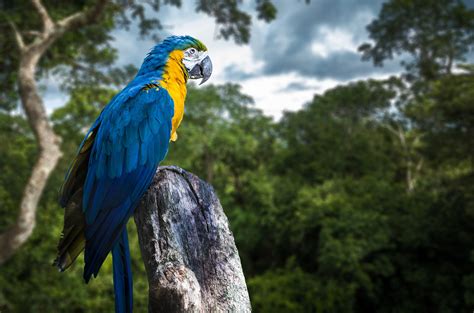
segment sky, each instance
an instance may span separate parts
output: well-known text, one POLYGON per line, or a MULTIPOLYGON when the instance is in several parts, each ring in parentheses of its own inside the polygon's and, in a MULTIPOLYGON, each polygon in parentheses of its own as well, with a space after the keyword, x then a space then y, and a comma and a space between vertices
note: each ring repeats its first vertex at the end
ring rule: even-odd
MULTIPOLYGON (((257 20, 253 11, 254 1, 243 2, 243 7, 253 14, 250 44, 246 45, 237 45, 232 40, 226 41, 216 37, 216 25, 213 19, 204 14, 194 12, 194 1, 184 1, 181 8, 163 7, 157 14, 165 28, 162 33, 163 37, 169 35, 190 35, 201 40, 208 48, 213 64, 213 74, 209 82, 215 84, 230 82, 240 84, 244 93, 253 97, 256 106, 264 111, 264 113, 277 119, 281 117, 283 111, 291 111, 298 110, 316 94, 340 84, 355 80, 370 78, 382 78, 401 72, 399 61, 392 61, 385 64, 383 68, 373 66, 371 62, 362 61, 357 49, 360 44, 368 41, 368 35, 365 27, 377 16, 384 0, 313 0, 307 5, 305 1, 287 0, 274 1, 278 11, 276 19, 269 23, 257 20)), ((130 30, 117 30, 113 32, 113 46, 117 48, 119 57, 117 65, 133 64, 139 68, 145 55, 157 43, 150 40, 141 40, 137 28, 133 24, 130 30)), ((58 82, 51 78, 43 82, 47 87, 44 91, 45 102, 49 111, 64 104, 69 97, 58 89, 58 82)))

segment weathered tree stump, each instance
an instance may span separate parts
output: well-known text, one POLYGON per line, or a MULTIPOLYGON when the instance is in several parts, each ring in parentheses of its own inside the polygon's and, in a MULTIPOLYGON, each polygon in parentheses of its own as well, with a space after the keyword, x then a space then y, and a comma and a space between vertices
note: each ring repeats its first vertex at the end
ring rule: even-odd
POLYGON ((174 166, 159 168, 152 184, 136 211, 135 216, 142 255, 147 271, 149 287, 149 312, 250 312, 250 301, 237 249, 225 215, 218 199, 212 187, 194 175, 174 166))

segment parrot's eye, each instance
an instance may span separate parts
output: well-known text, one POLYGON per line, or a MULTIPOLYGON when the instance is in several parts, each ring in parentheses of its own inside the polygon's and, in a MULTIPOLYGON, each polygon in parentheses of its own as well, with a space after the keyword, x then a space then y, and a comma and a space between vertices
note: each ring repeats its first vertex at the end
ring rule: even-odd
POLYGON ((192 48, 186 49, 184 53, 185 57, 192 58, 194 58, 198 56, 198 52, 196 48, 190 47, 192 48))

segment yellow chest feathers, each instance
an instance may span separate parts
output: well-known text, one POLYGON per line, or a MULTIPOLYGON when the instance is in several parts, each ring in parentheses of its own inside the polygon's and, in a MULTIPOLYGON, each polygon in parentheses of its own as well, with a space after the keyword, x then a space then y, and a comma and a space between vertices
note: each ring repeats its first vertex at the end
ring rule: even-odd
POLYGON ((172 121, 171 141, 176 141, 177 137, 177 133, 176 132, 182 120, 184 113, 184 104, 187 90, 186 89, 186 85, 187 73, 181 61, 183 57, 183 51, 176 50, 170 53, 170 54, 163 73, 160 85, 167 90, 174 102, 174 115, 172 121))

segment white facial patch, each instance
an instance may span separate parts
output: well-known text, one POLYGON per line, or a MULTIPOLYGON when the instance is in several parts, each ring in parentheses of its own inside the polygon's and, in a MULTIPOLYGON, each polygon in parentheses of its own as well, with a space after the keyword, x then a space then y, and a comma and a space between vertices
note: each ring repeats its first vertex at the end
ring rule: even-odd
POLYGON ((196 51, 198 50, 194 48, 190 48, 184 51, 184 56, 182 62, 185 66, 188 71, 192 70, 195 65, 200 63, 204 58, 208 56, 208 55, 207 51, 196 51))

